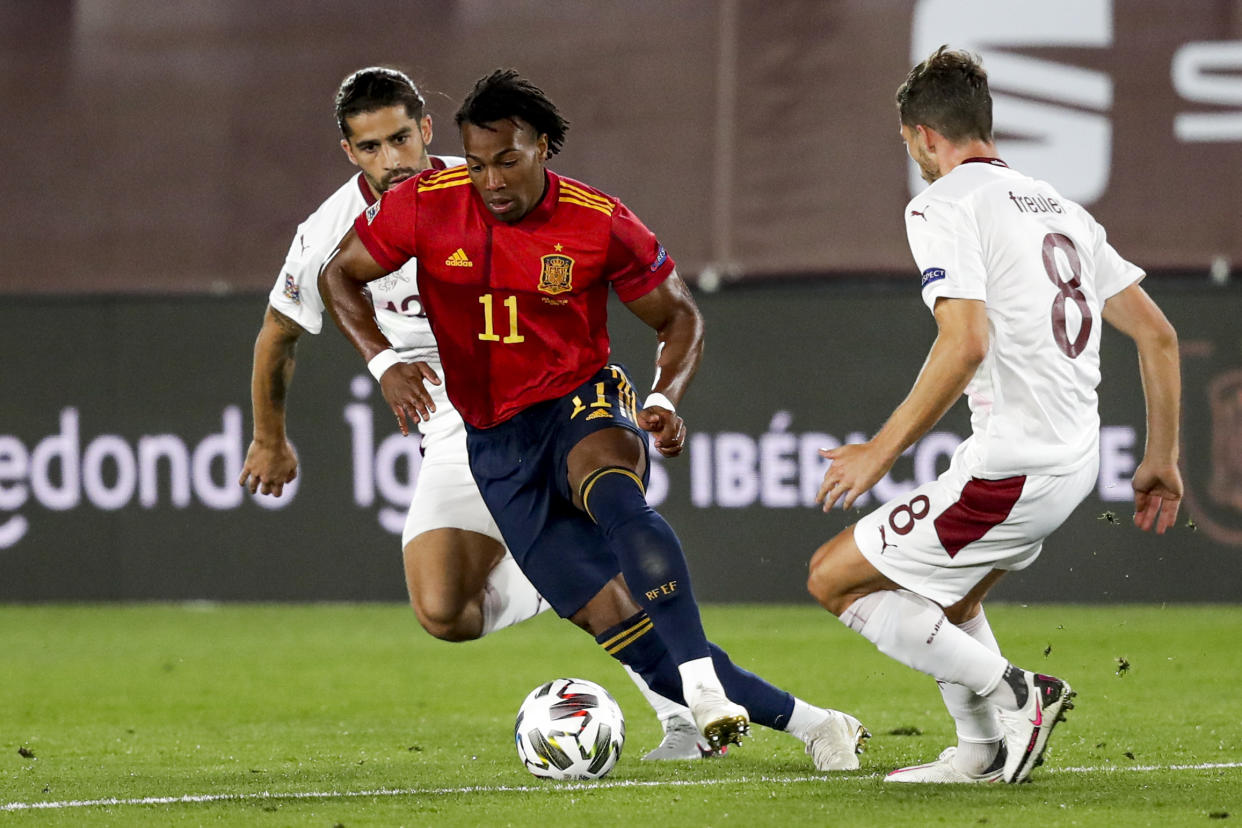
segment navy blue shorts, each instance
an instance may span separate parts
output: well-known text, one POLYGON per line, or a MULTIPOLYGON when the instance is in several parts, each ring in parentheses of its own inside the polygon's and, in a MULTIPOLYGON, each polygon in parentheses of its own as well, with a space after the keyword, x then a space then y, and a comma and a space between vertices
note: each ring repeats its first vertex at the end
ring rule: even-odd
MULTIPOLYGON (((535 404, 491 428, 479 429, 466 424, 469 464, 480 491, 515 560, 538 591, 562 617, 572 616, 620 572, 619 563, 596 524, 574 505, 568 482, 567 461, 570 450, 587 435, 608 427, 621 427, 636 433, 647 451, 647 434, 635 423, 636 397, 630 378, 622 365, 607 365, 587 382, 561 398, 535 404)), ((649 475, 644 471, 644 487, 649 475)))

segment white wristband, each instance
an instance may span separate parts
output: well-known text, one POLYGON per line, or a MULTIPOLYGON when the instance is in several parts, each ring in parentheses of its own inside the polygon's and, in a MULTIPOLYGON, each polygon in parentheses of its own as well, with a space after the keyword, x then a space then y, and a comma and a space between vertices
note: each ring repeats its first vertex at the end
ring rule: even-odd
POLYGON ((402 361, 395 351, 390 348, 379 352, 367 362, 367 368, 378 382, 384 373, 393 365, 402 361))
POLYGON ((671 413, 675 413, 675 406, 666 396, 661 393, 656 392, 652 392, 647 397, 643 405, 643 409, 658 405, 666 409, 671 413))

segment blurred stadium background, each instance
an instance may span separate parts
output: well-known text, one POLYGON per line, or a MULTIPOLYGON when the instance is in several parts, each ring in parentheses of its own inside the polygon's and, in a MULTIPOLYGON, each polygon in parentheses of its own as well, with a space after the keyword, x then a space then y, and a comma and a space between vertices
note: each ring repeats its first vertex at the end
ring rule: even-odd
MULTIPOLYGON (((348 71, 379 62, 404 68, 423 88, 438 129, 433 152, 459 152, 452 114, 473 80, 499 65, 514 65, 542 86, 573 123, 566 148, 553 167, 623 198, 658 234, 692 284, 708 322, 708 354, 683 411, 695 436, 689 455, 657 469, 652 492, 686 544, 704 601, 803 601, 805 562, 816 545, 853 519, 809 505, 822 473, 815 448, 866 436, 904 395, 934 335, 903 235, 901 209, 918 186, 899 140, 892 94, 911 63, 944 41, 981 52, 991 72, 1001 153, 1013 166, 1046 179, 1093 211, 1121 253, 1149 270, 1148 288, 1178 327, 1183 345, 1185 520, 1167 539, 1146 538, 1130 525, 1128 474, 1143 451, 1143 403, 1131 346, 1105 337, 1099 490, 1049 542, 1040 565, 1002 585, 997 597, 1026 601, 1236 601, 1242 575, 1242 298, 1235 269, 1242 260, 1242 0, 781 0, 635 0, 626 3, 463 0, 163 3, 155 0, 15 0, 0 5, 5 220, 0 227, 0 599, 402 600, 398 530, 418 468, 417 441, 398 438, 364 367, 334 329, 303 340, 290 405, 290 433, 303 462, 297 491, 278 502, 246 496, 235 483, 249 436, 249 368, 254 335, 296 225, 353 172, 338 149, 331 96, 348 71)), ((968 427, 960 409, 895 467, 876 494, 891 497, 937 474, 968 427)), ((617 357, 649 379, 653 340, 621 310, 613 316, 617 357)))

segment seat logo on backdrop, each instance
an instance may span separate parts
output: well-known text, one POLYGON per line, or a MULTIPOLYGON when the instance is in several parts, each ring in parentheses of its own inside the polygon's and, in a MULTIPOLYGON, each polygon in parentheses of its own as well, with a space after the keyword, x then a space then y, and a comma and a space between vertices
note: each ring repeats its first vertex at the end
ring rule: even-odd
MULTIPOLYGON (((1107 191, 1111 164, 1113 82, 1105 72, 1022 54, 1017 51, 1054 47, 1102 49, 1113 45, 1113 0, 1046 0, 1037 4, 1018 0, 919 0, 912 15, 911 62, 921 61, 943 43, 980 54, 988 74, 994 113, 994 132, 1001 146, 1002 156, 1010 166, 1030 176, 1048 181, 1065 196, 1088 206, 1107 191)), ((916 165, 910 164, 909 187, 912 195, 925 189, 916 165)))
MULTIPOLYGON (((1150 44, 1114 43, 1117 16, 1143 14, 1143 10, 1111 0, 1046 0, 1037 4, 1021 0, 917 0, 912 17, 910 58, 917 63, 944 43, 982 55, 994 104, 994 130, 1003 158, 1016 170, 1051 183, 1064 195, 1088 207, 1105 195, 1110 181, 1114 84, 1108 73, 1078 65, 1030 55, 1051 49, 1082 50, 1111 50, 1122 60, 1138 50, 1149 51, 1150 44)), ((1154 112, 1144 112, 1144 123, 1159 134, 1171 134, 1179 144, 1218 145, 1242 142, 1242 39, 1180 43, 1168 65, 1168 78, 1181 110, 1170 114, 1170 122, 1151 124, 1154 112)), ((909 191, 913 196, 925 188, 916 165, 909 165, 909 191)))

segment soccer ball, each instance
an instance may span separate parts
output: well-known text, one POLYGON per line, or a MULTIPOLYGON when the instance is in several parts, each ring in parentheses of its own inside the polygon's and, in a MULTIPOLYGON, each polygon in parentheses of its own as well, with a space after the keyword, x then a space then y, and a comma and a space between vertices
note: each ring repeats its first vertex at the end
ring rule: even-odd
POLYGON ((534 776, 560 780, 588 780, 601 778, 611 771, 620 757, 625 738, 625 720, 619 705, 603 687, 590 681, 576 678, 558 678, 534 689, 521 704, 515 726, 515 738, 518 757, 534 776))

